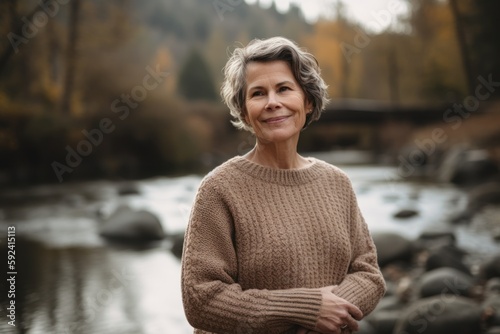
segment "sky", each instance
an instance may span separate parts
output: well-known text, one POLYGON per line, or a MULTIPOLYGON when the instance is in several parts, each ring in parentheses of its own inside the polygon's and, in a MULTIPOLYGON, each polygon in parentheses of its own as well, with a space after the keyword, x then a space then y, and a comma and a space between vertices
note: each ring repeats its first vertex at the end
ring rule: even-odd
MULTIPOLYGON (((369 31, 376 33, 382 32, 388 28, 397 29, 398 27, 396 20, 398 16, 408 14, 408 8, 407 1, 403 0, 342 0, 346 12, 345 15, 364 26, 369 31)), ((258 2, 262 7, 270 7, 274 1, 279 11, 283 12, 287 11, 291 3, 297 4, 302 10, 307 21, 314 22, 322 15, 329 17, 335 17, 335 5, 338 0, 308 0, 304 1, 296 0, 245 0, 249 4, 254 4, 258 2)))

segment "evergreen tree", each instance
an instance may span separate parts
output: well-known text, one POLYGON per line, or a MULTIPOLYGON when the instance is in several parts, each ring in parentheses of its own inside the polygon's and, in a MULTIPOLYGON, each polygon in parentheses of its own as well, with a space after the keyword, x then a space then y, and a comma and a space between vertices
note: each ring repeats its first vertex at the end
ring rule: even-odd
POLYGON ((213 79, 207 64, 200 52, 195 49, 193 49, 190 53, 179 74, 179 79, 178 90, 181 95, 190 100, 215 100, 217 96, 214 87, 213 79))
MULTIPOLYGON (((476 0, 472 2, 474 7, 469 16, 469 30, 472 36, 470 46, 473 60, 477 71, 476 75, 486 76, 491 75, 494 81, 500 81, 500 45, 498 42, 498 32, 500 28, 500 22, 498 15, 500 8, 500 3, 496 0, 476 0)), ((493 93, 496 96, 500 96, 500 90, 496 89, 493 93)))

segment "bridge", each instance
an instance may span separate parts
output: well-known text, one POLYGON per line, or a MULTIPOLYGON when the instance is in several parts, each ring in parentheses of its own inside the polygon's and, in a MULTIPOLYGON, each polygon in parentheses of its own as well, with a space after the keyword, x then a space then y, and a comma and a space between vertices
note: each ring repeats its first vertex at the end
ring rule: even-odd
POLYGON ((358 124, 363 123, 378 124, 389 121, 411 122, 416 125, 423 125, 436 122, 443 121, 443 115, 447 109, 452 105, 396 105, 389 102, 369 100, 347 99, 334 100, 328 105, 326 110, 321 117, 321 122, 331 123, 332 122, 353 123, 358 124))
MULTIPOLYGON (((357 149, 388 153, 395 152, 399 150, 411 140, 415 130, 422 127, 435 125, 441 127, 448 125, 445 121, 448 109, 453 108, 453 103, 437 105, 399 105, 381 101, 340 99, 334 100, 330 103, 318 122, 311 124, 311 134, 304 133, 304 137, 311 141, 318 150, 353 149, 357 149)), ((480 109, 472 114, 482 113, 484 109, 482 105, 480 109)))

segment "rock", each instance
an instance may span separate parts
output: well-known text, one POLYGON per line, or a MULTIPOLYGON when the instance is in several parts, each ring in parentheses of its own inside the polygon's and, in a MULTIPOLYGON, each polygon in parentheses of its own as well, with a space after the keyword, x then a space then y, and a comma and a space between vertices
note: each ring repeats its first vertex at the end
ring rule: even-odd
POLYGON ((481 333, 481 308, 473 301, 467 298, 456 296, 437 296, 423 299, 414 303, 403 312, 396 325, 393 333, 398 334, 443 334, 447 333, 460 334, 477 334, 481 333))
POLYGON ((489 326, 500 326, 500 294, 490 294, 481 304, 481 308, 483 312, 484 317, 489 326))
POLYGON ((376 307, 373 312, 366 317, 366 319, 371 325, 377 334, 392 334, 395 325, 398 319, 401 315, 402 310, 406 307, 406 304, 401 301, 398 296, 385 296, 379 303, 376 307))
POLYGON ((443 182, 449 183, 455 173, 456 165, 460 163, 464 158, 465 153, 463 152, 465 151, 463 147, 455 146, 449 149, 445 152, 443 157, 438 166, 436 177, 438 181, 443 182))
POLYGON ((453 268, 467 274, 470 274, 470 271, 463 261, 463 259, 466 254, 463 250, 451 245, 445 245, 436 249, 430 250, 429 254, 426 260, 425 267, 426 271, 430 271, 436 269, 444 267, 453 268))
POLYGON ((124 183, 126 184, 122 184, 118 187, 117 192, 120 196, 132 195, 136 195, 140 194, 140 191, 138 186, 134 183, 124 183))
POLYGON ((484 293, 485 295, 496 294, 500 294, 500 278, 496 277, 494 278, 492 278, 487 281, 484 288, 484 293))
POLYGON ((359 330, 356 332, 354 333, 359 334, 378 334, 369 322, 363 319, 358 323, 359 325, 359 330))
POLYGON ((471 150, 469 151, 465 151, 454 166, 454 170, 451 174, 451 182, 460 186, 470 186, 480 184, 492 179, 499 175, 499 169, 493 160, 491 160, 486 150, 471 150))
MULTIPOLYGON (((397 284, 394 282, 386 279, 386 290, 385 297, 392 296, 393 296, 396 294, 397 288, 397 284)), ((384 277, 385 279, 385 274, 384 277)))
POLYGON ((150 212, 143 210, 134 210, 127 206, 120 206, 106 219, 102 221, 100 228, 100 234, 104 237, 112 239, 128 241, 150 241, 161 240, 166 236, 160 221, 157 216, 150 212))
POLYGON ((385 296, 379 303, 376 307, 374 311, 374 312, 383 311, 390 311, 399 310, 403 309, 406 305, 405 303, 401 302, 400 298, 398 296, 392 295, 394 296, 385 296))
POLYGON ((397 288, 396 295, 401 302, 407 304, 412 298, 414 294, 414 280, 410 277, 405 277, 398 282, 398 286, 397 288))
POLYGON ((418 293, 420 297, 424 298, 434 296, 449 294, 457 296, 469 296, 474 285, 473 278, 470 276, 462 272, 452 268, 440 268, 425 273, 421 276, 418 293))
POLYGON ((500 183, 496 182, 490 182, 478 186, 474 188, 469 192, 468 197, 468 201, 467 210, 474 214, 483 208, 488 205, 500 205, 500 183))
POLYGON ((377 334, 392 334, 394 330, 396 324, 402 313, 401 309, 399 310, 385 310, 375 311, 367 317, 367 320, 370 324, 377 334))
POLYGON ((468 194, 468 201, 466 209, 461 212, 456 213, 454 217, 450 218, 452 223, 469 223, 472 219, 476 213, 477 213, 487 206, 491 206, 493 205, 500 206, 500 182, 496 181, 497 182, 490 182, 482 184, 471 189, 468 194))
POLYGON ((482 263, 480 267, 478 277, 481 279, 486 280, 484 281, 491 279, 491 278, 500 277, 500 255, 497 255, 482 263))
POLYGON ((437 244, 439 245, 446 244, 448 245, 455 244, 456 238, 454 231, 450 227, 446 226, 444 227, 436 228, 434 227, 424 230, 420 235, 416 241, 421 242, 429 246, 437 244))
POLYGON ((402 219, 405 218, 409 218, 417 215, 420 213, 416 210, 412 209, 402 209, 394 214, 393 217, 396 218, 402 219))
POLYGON ((414 145, 410 145, 402 148, 399 152, 398 157, 400 164, 398 170, 398 174, 406 178, 410 177, 415 178, 427 176, 432 166, 429 159, 430 157, 426 152, 419 147, 414 145))
POLYGON ((82 207, 85 202, 85 198, 82 196, 78 194, 69 194, 63 198, 64 203, 71 207, 82 207))
POLYGON ((389 232, 382 232, 378 233, 374 233, 372 235, 377 251, 378 258, 378 262, 381 267, 393 262, 397 261, 410 262, 412 258, 413 254, 413 245, 411 241, 397 234, 389 232))
POLYGON ((403 278, 407 276, 412 270, 412 269, 411 265, 400 262, 396 262, 383 266, 382 271, 383 275, 386 281, 386 283, 389 282, 395 283, 400 281, 403 278))
POLYGON ((474 215, 473 213, 467 210, 462 211, 464 212, 460 212, 450 217, 450 223, 455 224, 461 224, 461 223, 465 224, 470 223, 474 215))
POLYGON ((184 232, 179 232, 181 233, 173 234, 168 236, 172 243, 171 251, 177 258, 181 259, 183 250, 184 238, 184 232))

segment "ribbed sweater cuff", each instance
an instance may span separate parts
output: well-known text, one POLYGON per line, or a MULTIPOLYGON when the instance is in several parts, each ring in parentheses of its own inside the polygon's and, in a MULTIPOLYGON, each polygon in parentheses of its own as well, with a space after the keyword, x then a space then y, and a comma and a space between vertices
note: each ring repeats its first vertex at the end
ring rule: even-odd
POLYGON ((356 288, 360 289, 356 285, 343 282, 344 283, 334 288, 332 292, 338 296, 342 298, 352 302, 356 299, 356 288))
POLYGON ((309 328, 314 328, 318 318, 322 300, 321 291, 312 289, 292 289, 294 290, 275 291, 270 295, 268 300, 269 306, 269 313, 270 319, 275 319, 276 322, 280 322, 284 320, 309 328))

